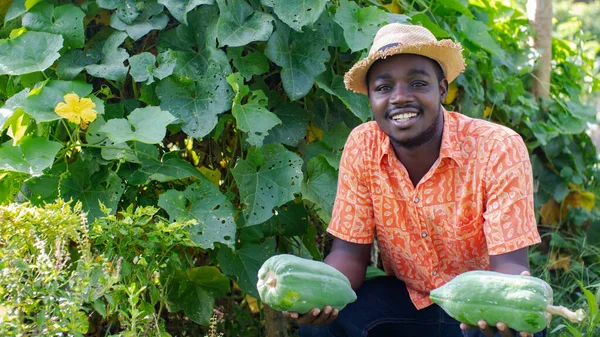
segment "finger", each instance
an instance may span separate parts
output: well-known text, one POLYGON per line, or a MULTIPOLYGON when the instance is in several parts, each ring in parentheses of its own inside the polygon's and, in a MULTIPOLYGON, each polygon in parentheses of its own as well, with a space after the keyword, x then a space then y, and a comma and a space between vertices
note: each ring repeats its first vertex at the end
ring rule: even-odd
POLYGON ((495 334, 496 333, 494 328, 488 325, 484 320, 480 320, 479 322, 478 320, 478 326, 481 332, 487 337, 493 337, 495 334))
POLYGON ((524 271, 519 275, 526 276, 531 276, 530 272, 528 271, 524 271))
POLYGON ((476 329, 480 329, 478 328, 480 327, 476 326, 469 325, 465 323, 460 323, 460 328, 461 330, 476 329))
POLYGON ((533 334, 525 332, 520 332, 520 337, 533 337, 533 334))
POLYGON ((501 337, 515 337, 512 330, 508 328, 508 327, 505 323, 501 322, 500 322, 496 324, 496 328, 497 328, 499 332, 501 337))
POLYGON ((292 312, 284 311, 282 313, 284 317, 293 319, 297 319, 299 315, 297 312, 292 312))
POLYGON ((305 314, 299 317, 297 321, 299 325, 312 325, 313 323, 319 315, 321 311, 321 310, 317 308, 313 308, 312 310, 305 314))
POLYGON ((314 325, 325 325, 330 319, 330 317, 334 309, 330 306, 325 306, 322 311, 320 315, 311 323, 314 325))

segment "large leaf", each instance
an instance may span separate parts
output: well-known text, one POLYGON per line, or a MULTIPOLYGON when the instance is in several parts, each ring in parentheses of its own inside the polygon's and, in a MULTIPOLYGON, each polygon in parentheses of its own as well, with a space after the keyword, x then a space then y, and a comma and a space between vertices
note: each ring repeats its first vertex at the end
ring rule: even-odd
POLYGON ((128 115, 126 119, 112 119, 107 121, 105 125, 101 127, 99 131, 106 133, 107 137, 115 143, 122 143, 133 140, 149 144, 160 143, 166 135, 166 126, 177 119, 168 112, 162 110, 158 107, 153 107, 149 106, 144 108, 137 108, 128 115))
POLYGON ((279 105, 277 106, 274 112, 282 122, 269 131, 269 135, 265 138, 264 142, 267 143, 279 142, 291 146, 297 146, 300 141, 305 137, 307 128, 309 123, 309 119, 307 111, 296 104, 288 101, 284 101, 279 105))
POLYGON ((69 93, 74 93, 81 97, 89 96, 93 89, 92 85, 79 81, 70 81, 50 80, 30 93, 28 97, 20 104, 21 108, 38 122, 43 122, 55 120, 61 118, 53 111, 57 104, 64 101, 64 96, 69 93))
POLYGON ((227 56, 232 59, 234 66, 237 70, 246 80, 250 80, 253 75, 260 75, 267 72, 269 69, 269 62, 266 56, 262 52, 250 51, 242 57, 243 47, 231 47, 227 49, 227 56))
POLYGON ((204 178, 199 178, 197 182, 187 187, 184 191, 170 190, 160 195, 158 205, 167 211, 171 220, 184 219, 182 220, 194 219, 199 222, 190 229, 190 239, 204 249, 213 249, 215 241, 232 247, 235 241, 236 226, 234 218, 235 213, 231 203, 211 182, 204 178))
POLYGON ((286 26, 278 24, 277 29, 273 34, 269 40, 264 53, 276 64, 283 68, 281 72, 281 78, 284 89, 290 99, 295 100, 304 97, 309 91, 314 83, 315 77, 321 73, 326 69, 324 63, 329 60, 328 45, 321 35, 316 32, 311 32, 299 33, 291 30, 286 26))
POLYGON ((22 102, 26 99, 30 92, 30 88, 27 88, 14 95, 9 98, 0 109, 0 132, 9 126, 5 125, 5 124, 15 112, 21 108, 22 102))
POLYGON ((315 204, 316 211, 319 216, 325 223, 329 223, 331 219, 331 215, 335 199, 338 173, 336 169, 329 164, 327 158, 323 155, 319 155, 311 159, 308 163, 308 175, 302 186, 302 192, 303 198, 312 202, 315 204))
POLYGON ((161 102, 161 108, 169 111, 180 120, 184 132, 190 136, 197 138, 206 136, 216 125, 218 121, 217 115, 230 109, 231 105, 232 91, 230 87, 223 76, 214 74, 214 78, 201 79, 198 81, 181 81, 174 77, 167 78, 161 81, 156 88, 156 92, 161 102))
POLYGON ((227 77, 227 81, 232 87, 236 94, 232 107, 232 114, 236 119, 238 128, 248 134, 247 142, 253 146, 261 146, 264 138, 268 133, 268 131, 276 125, 281 124, 281 120, 273 113, 267 110, 268 103, 266 97, 262 91, 255 91, 250 94, 246 103, 242 104, 242 100, 249 92, 249 87, 245 84, 242 76, 238 73, 234 73, 227 77))
POLYGON ((141 165, 134 174, 136 177, 143 174, 145 180, 149 179, 161 182, 164 182, 191 177, 202 178, 202 174, 193 165, 181 158, 181 155, 177 152, 167 152, 161 159, 153 158, 141 155, 139 157, 141 165))
POLYGON ((343 77, 335 74, 324 73, 317 78, 317 85, 328 93, 336 96, 347 106, 349 110, 363 122, 364 122, 371 118, 372 114, 369 101, 367 96, 362 94, 358 94, 346 89, 344 82, 343 77))
POLYGON ((93 76, 121 82, 125 80, 128 70, 124 63, 129 57, 129 55, 125 49, 118 47, 124 42, 127 37, 127 34, 123 32, 113 32, 102 44, 101 51, 102 55, 100 63, 86 66, 86 71, 93 76))
POLYGON ((84 20, 85 14, 80 8, 70 4, 63 5, 55 7, 48 3, 43 2, 37 5, 22 17, 22 25, 32 31, 39 31, 62 35, 64 39, 64 45, 73 48, 79 48, 83 47, 85 43, 84 26, 84 20))
POLYGON ((191 11, 196 7, 205 4, 213 4, 215 0, 158 0, 158 3, 162 4, 167 7, 172 16, 180 22, 187 24, 187 14, 191 11))
POLYGON ((261 3, 266 6, 272 7, 276 15, 286 24, 295 30, 300 32, 304 26, 313 24, 318 19, 325 8, 328 1, 326 0, 300 0, 296 1, 282 0, 261 0, 261 3))
POLYGON ((352 51, 360 51, 369 48, 379 28, 385 23, 388 18, 388 13, 374 6, 364 7, 359 7, 355 2, 346 0, 340 0, 340 4, 335 15, 334 20, 343 28, 345 40, 352 51))
POLYGON ((51 166, 56 155, 63 145, 60 143, 48 140, 44 138, 32 137, 23 140, 19 146, 12 146, 9 142, 5 143, 0 146, 0 170, 26 173, 33 176, 38 176, 43 174, 43 170, 51 166))
POLYGON ((258 279, 258 271, 262 265, 267 259, 275 254, 275 238, 271 237, 260 244, 245 244, 239 250, 235 251, 229 248, 224 247, 218 251, 218 261, 221 268, 226 275, 234 279, 241 289, 253 297, 258 298, 259 296, 256 286, 258 279))
POLYGON ((238 159, 234 168, 231 170, 240 192, 240 201, 245 207, 243 211, 247 225, 256 225, 264 222, 273 216, 273 208, 284 204, 293 199, 295 194, 299 193, 301 189, 301 182, 303 178, 302 167, 303 160, 294 153, 287 150, 280 144, 269 144, 259 148, 253 147, 249 151, 246 159, 238 159))
POLYGON ((8 39, 0 40, 0 75, 20 75, 45 70, 53 64, 61 55, 57 52, 62 48, 64 39, 61 35, 54 34, 43 32, 27 31, 18 36, 13 39, 8 39))
POLYGON ((219 8, 220 12, 217 28, 218 39, 221 46, 243 46, 255 41, 266 41, 271 36, 273 29, 273 19, 271 15, 255 10, 243 0, 216 0, 219 8))
POLYGON ((101 55, 99 51, 94 49, 82 50, 76 49, 72 49, 65 54, 58 60, 57 65, 56 73, 59 79, 68 80, 74 79, 80 72, 84 70, 86 66, 100 62, 101 58, 101 55))
POLYGON ((125 188, 125 184, 121 180, 114 171, 110 171, 107 167, 100 168, 95 160, 84 160, 80 157, 77 161, 68 166, 68 171, 61 176, 59 188, 59 196, 65 200, 81 201, 84 211, 87 211, 87 219, 91 221, 96 218, 104 215, 100 207, 100 202, 114 213, 125 188))
POLYGON ((170 312, 177 312, 183 310, 186 316, 196 323, 207 326, 211 318, 214 314, 214 301, 216 297, 224 297, 230 290, 230 280, 222 274, 217 267, 209 266, 203 266, 194 268, 173 275, 168 275, 169 279, 166 283, 169 284, 167 296, 168 300, 167 307, 170 312))
POLYGON ((137 14, 134 21, 128 23, 129 19, 123 20, 123 15, 118 11, 113 13, 111 17, 110 25, 117 30, 125 31, 131 38, 135 40, 139 39, 147 34, 152 30, 161 30, 165 28, 169 20, 168 16, 163 11, 163 5, 156 3, 156 1, 145 1, 144 4, 143 10, 137 14))
POLYGON ((459 31, 463 34, 464 38, 468 40, 477 46, 501 58, 505 58, 505 53, 489 33, 490 28, 482 22, 463 16, 458 16, 458 23, 459 31))

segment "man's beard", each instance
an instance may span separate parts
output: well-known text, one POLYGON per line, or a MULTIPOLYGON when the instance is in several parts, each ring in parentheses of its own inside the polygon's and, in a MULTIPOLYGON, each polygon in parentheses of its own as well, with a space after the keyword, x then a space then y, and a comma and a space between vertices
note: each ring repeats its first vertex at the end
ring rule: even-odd
POLYGON ((420 146, 426 143, 432 139, 436 134, 439 122, 442 117, 441 105, 437 113, 436 118, 430 126, 423 132, 415 137, 414 138, 402 141, 394 140, 393 142, 403 148, 412 149, 416 147, 420 146))

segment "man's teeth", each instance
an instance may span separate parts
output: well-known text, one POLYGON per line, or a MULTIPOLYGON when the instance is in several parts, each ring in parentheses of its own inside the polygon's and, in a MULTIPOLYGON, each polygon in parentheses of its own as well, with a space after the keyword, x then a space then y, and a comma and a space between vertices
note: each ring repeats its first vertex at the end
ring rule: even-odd
POLYGON ((415 113, 402 113, 404 114, 400 114, 392 116, 392 119, 397 120, 398 120, 402 121, 407 120, 413 117, 417 116, 417 114, 415 113))

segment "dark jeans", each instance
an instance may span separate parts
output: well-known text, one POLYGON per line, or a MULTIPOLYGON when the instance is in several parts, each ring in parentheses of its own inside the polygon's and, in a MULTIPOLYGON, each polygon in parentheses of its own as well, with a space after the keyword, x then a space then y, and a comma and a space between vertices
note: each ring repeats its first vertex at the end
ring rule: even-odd
MULTIPOLYGON (((357 291, 357 300, 342 310, 334 322, 326 326, 300 326, 300 337, 454 337, 486 337, 477 329, 462 331, 459 327, 460 323, 446 314, 439 306, 433 305, 421 310, 417 310, 412 303, 405 285, 403 282, 394 277, 379 277, 365 282, 357 291)), ((538 333, 533 337, 546 337, 546 330, 538 333)))

